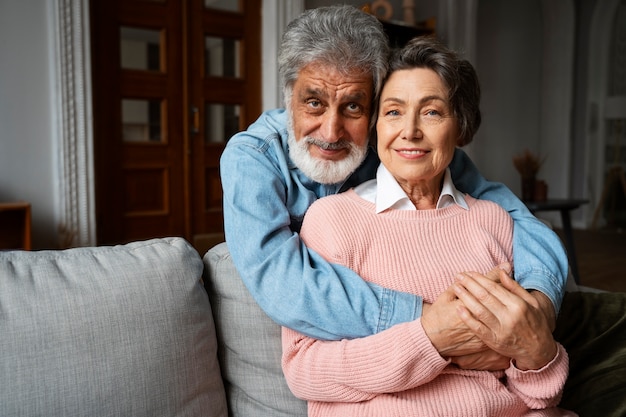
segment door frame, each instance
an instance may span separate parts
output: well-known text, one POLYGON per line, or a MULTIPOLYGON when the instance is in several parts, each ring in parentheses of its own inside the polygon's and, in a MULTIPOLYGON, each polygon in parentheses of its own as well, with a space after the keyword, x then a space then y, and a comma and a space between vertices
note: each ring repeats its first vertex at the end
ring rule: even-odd
MULTIPOLYGON (((58 224, 63 225, 59 238, 68 247, 97 245, 92 109, 90 26, 89 21, 89 0, 53 0, 50 7, 50 37, 52 41, 52 61, 51 76, 54 80, 52 95, 54 102, 56 124, 52 133, 57 151, 56 182, 58 186, 57 212, 58 224)), ((263 110, 283 106, 275 64, 281 34, 288 22, 304 10, 304 0, 262 0, 262 57, 263 79, 263 110)))

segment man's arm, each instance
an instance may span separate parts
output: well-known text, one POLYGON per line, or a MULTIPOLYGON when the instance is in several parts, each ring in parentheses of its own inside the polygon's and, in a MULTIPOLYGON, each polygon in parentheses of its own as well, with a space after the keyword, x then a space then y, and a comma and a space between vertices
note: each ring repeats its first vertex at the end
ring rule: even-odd
POLYGON ((317 196, 296 181, 290 181, 289 165, 280 158, 269 158, 267 152, 285 152, 281 149, 267 149, 278 145, 279 140, 261 149, 231 140, 221 158, 221 173, 224 196, 224 219, 226 240, 234 262, 244 282, 259 305, 275 322, 312 337, 330 340, 361 337, 376 333, 399 323, 413 320, 421 315, 421 298, 414 295, 393 291, 366 282, 350 269, 329 263, 305 246, 297 234, 290 229, 293 220, 286 205, 307 205, 299 208, 303 214, 317 196))
POLYGON ((548 227, 533 216, 523 203, 503 184, 487 181, 478 171, 474 164, 462 150, 457 149, 453 160, 450 166, 453 180, 458 189, 471 195, 476 198, 489 200, 498 204, 509 212, 514 221, 514 239, 513 243, 514 265, 514 276, 521 286, 528 290, 536 290, 548 297, 552 304, 554 313, 545 308, 547 304, 538 299, 547 318, 559 310, 562 301, 568 270, 568 259, 562 243, 558 236, 548 227))

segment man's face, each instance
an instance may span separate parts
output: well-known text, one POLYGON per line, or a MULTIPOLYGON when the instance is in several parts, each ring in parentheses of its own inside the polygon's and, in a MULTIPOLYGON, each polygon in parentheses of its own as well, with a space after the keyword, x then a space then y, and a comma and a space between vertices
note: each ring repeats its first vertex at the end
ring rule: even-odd
POLYGON ((363 160, 367 151, 369 120, 370 122, 373 83, 371 75, 357 72, 346 76, 329 65, 313 63, 306 66, 301 70, 293 87, 291 100, 288 104, 290 116, 289 137, 290 155, 295 164, 308 176, 318 182, 329 184, 342 182, 357 168, 363 160))

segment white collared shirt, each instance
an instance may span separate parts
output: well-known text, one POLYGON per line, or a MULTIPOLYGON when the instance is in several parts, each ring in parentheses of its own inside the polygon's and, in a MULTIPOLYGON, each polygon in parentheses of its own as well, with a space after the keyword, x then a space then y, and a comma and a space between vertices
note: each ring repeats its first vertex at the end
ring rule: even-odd
MULTIPOLYGON (((354 188, 355 192, 362 198, 376 205, 376 213, 380 213, 388 209, 405 210, 416 210, 416 208, 407 195, 392 175, 383 164, 380 164, 377 170, 376 178, 365 182, 354 188)), ((457 204, 467 210, 469 209, 464 197, 463 193, 457 190, 452 181, 449 168, 447 168, 444 175, 443 185, 441 193, 436 206, 437 209, 444 208, 453 204, 457 204)))

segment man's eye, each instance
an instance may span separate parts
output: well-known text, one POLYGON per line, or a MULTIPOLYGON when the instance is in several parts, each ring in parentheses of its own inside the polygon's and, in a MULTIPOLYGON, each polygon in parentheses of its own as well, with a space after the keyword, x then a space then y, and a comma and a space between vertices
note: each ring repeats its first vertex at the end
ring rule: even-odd
POLYGON ((318 108, 321 106, 321 102, 318 100, 309 100, 308 102, 307 100, 307 105, 312 108, 318 108))
POLYGON ((360 105, 356 103, 348 103, 345 108, 348 114, 352 115, 356 115, 360 116, 364 112, 364 108, 360 105))

